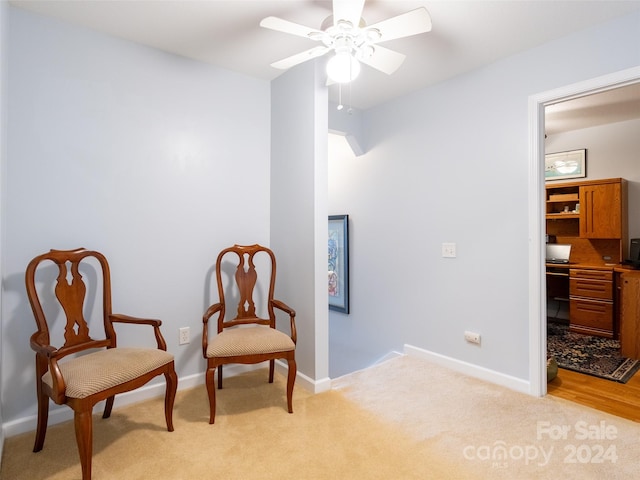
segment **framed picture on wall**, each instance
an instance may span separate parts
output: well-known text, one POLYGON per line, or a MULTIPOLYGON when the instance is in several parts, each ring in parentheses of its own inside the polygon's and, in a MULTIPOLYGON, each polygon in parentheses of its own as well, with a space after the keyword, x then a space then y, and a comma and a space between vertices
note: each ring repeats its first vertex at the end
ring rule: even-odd
POLYGON ((545 181, 586 177, 586 149, 581 149, 549 154, 545 155, 545 181))
POLYGON ((328 299, 329 309, 348 314, 349 312, 349 248, 348 215, 333 215, 328 217, 328 299))

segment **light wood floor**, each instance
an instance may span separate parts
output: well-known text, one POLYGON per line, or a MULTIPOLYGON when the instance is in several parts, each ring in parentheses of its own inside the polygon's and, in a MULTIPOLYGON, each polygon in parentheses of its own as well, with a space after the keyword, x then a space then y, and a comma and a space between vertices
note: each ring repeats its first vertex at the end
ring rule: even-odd
POLYGON ((612 414, 621 417, 640 422, 640 370, 625 384, 619 383, 559 368, 558 376, 547 385, 548 394, 559 397, 612 414))

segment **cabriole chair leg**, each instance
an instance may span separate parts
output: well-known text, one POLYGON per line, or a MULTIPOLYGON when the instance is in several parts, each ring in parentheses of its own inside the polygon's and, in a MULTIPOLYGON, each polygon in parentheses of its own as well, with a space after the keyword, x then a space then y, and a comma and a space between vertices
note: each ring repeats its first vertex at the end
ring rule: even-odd
POLYGON ((75 431, 81 465, 82 475, 82 480, 91 480, 92 458, 92 409, 89 410, 75 411, 74 418, 75 431))

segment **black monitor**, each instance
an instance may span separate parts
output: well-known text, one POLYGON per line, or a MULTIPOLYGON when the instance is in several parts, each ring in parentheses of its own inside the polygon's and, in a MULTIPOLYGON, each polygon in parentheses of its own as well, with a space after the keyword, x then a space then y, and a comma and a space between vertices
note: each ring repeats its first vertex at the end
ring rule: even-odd
POLYGON ((625 264, 630 264, 636 268, 640 268, 640 238, 634 238, 630 240, 629 258, 625 260, 625 264))

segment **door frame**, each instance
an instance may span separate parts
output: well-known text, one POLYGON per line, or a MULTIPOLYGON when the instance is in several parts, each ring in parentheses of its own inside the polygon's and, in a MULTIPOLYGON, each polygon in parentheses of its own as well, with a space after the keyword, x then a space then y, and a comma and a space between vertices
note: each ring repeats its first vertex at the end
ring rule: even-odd
POLYGON ((541 397, 547 394, 546 359, 547 344, 546 339, 546 281, 544 256, 545 212, 544 206, 545 194, 544 170, 545 138, 545 106, 585 96, 640 82, 640 66, 627 69, 537 94, 529 97, 529 189, 528 193, 529 243, 529 257, 528 261, 529 279, 529 362, 530 394, 541 397))

